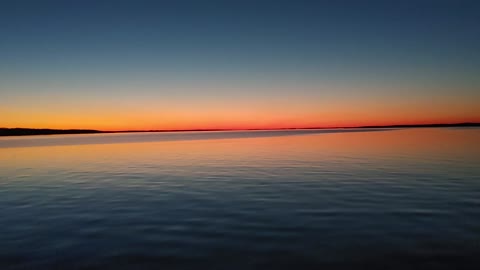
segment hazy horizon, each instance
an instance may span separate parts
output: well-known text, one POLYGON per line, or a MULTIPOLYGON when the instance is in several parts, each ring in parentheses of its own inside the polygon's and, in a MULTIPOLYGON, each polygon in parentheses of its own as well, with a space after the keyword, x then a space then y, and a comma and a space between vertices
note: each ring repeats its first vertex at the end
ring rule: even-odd
POLYGON ((274 130, 317 129, 347 129, 364 128, 401 127, 399 128, 408 127, 428 127, 461 126, 475 126, 480 125, 480 122, 457 122, 453 123, 431 123, 411 124, 405 123, 401 124, 385 125, 374 125, 352 126, 321 126, 299 127, 285 127, 253 128, 225 128, 197 129, 141 129, 119 130, 106 130, 83 128, 60 129, 42 128, 14 127, 0 127, 0 129, 13 130, 17 129, 22 130, 41 130, 64 131, 88 131, 107 132, 105 133, 113 132, 111 133, 120 132, 147 132, 192 131, 241 131, 270 130, 274 130))

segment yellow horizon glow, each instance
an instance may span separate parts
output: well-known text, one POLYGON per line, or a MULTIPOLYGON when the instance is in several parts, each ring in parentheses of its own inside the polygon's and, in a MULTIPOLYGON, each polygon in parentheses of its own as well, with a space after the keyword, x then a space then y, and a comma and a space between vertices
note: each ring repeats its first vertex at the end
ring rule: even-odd
MULTIPOLYGON (((289 86, 280 90, 278 95, 266 94, 262 92, 272 90, 259 89, 259 95, 253 95, 251 88, 247 94, 229 89, 228 93, 239 93, 234 96, 227 94, 219 96, 210 96, 206 94, 202 96, 169 96, 164 98, 160 95, 133 94, 132 89, 122 89, 118 95, 97 95, 95 91, 74 94, 50 95, 17 96, 0 108, 0 127, 15 128, 90 129, 110 131, 123 130, 180 130, 203 129, 255 129, 321 127, 335 127, 379 125, 480 122, 480 108, 476 98, 449 94, 414 96, 401 95, 402 91, 389 91, 395 94, 371 94, 367 96, 355 95, 338 95, 323 91, 301 93, 303 88, 297 87, 298 91, 289 91, 289 86)), ((334 92, 344 93, 346 89, 323 86, 334 92)), ((196 92, 206 92, 206 88, 197 88, 196 92)), ((213 92, 221 93, 218 89, 213 92)))

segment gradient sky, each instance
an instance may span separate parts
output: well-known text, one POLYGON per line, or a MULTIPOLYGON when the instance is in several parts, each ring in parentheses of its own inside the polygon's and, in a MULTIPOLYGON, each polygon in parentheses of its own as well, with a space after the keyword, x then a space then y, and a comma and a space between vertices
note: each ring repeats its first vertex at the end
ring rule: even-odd
POLYGON ((125 1, 16 1, 0 1, 0 127, 61 128, 90 128, 108 130, 137 129, 256 128, 334 126, 480 121, 480 1, 297 1, 143 1, 139 0, 125 1))

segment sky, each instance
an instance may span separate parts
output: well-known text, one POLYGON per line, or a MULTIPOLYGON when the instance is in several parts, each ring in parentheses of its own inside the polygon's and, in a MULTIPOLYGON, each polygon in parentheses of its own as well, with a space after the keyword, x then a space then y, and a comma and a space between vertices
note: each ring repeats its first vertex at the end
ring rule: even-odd
POLYGON ((480 1, 442 0, 366 1, 248 1, 144 1, 140 0, 27 1, 0 1, 0 127, 51 128, 83 128, 107 130, 174 129, 218 129, 317 127, 465 122, 480 122, 480 1))

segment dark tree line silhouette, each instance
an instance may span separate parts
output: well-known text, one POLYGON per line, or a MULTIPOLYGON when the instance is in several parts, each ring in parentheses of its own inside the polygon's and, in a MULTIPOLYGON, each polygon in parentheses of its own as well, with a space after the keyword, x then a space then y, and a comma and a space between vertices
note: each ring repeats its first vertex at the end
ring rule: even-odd
POLYGON ((98 133, 102 133, 102 131, 85 129, 64 129, 66 130, 58 129, 41 129, 19 128, 0 128, 0 136, 15 136, 38 135, 42 135, 65 134, 83 134, 98 133))
MULTIPOLYGON (((89 129, 42 129, 20 128, 0 128, 0 136, 16 136, 39 135, 71 134, 84 134, 107 133, 114 133, 137 132, 171 132, 194 131, 220 131, 233 130, 231 129, 202 129, 180 130, 136 130, 114 131, 104 131, 89 129)), ((407 128, 418 128, 425 127, 423 128, 434 127, 480 127, 480 123, 452 123, 448 124, 413 124, 395 125, 373 126, 344 127, 332 127, 335 128, 407 128)), ((270 129, 273 130, 280 130, 303 129, 325 129, 325 127, 308 127, 304 128, 288 128, 270 129)), ((248 130, 263 130, 261 129, 245 129, 248 130)))

